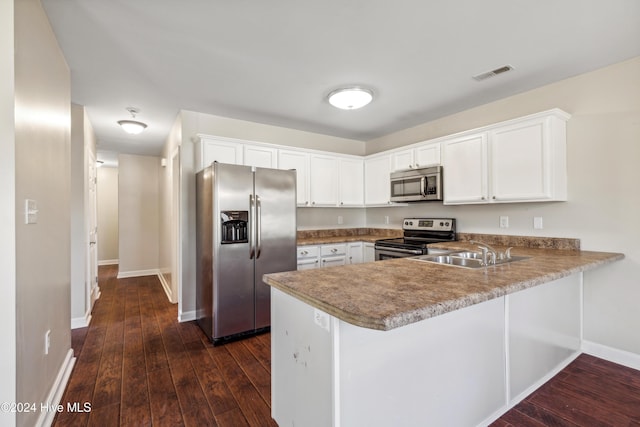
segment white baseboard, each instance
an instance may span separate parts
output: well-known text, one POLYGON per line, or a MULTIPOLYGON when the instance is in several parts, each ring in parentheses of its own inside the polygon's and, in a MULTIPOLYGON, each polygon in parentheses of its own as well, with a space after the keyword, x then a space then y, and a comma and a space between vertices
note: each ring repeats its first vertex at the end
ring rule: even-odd
POLYGON ((178 301, 174 301, 171 289, 169 284, 165 279, 163 275, 159 270, 156 275, 159 279, 163 288, 168 299, 171 303, 175 303, 178 301))
POLYGON ((178 318, 179 322, 184 322, 196 320, 196 312, 197 311, 193 310, 191 311, 179 313, 178 318))
POLYGON ((610 347, 600 344, 584 340, 582 341, 582 351, 587 354, 603 359, 638 370, 640 370, 640 354, 635 353, 610 347))
POLYGON ((119 264, 119 259, 112 259, 108 260, 99 260, 98 262, 98 266, 119 264))
POLYGON ((92 317, 91 314, 91 310, 90 310, 84 315, 86 316, 73 318, 71 320, 71 329, 83 328, 89 326, 92 317))
POLYGON ((76 360, 73 350, 69 349, 50 391, 45 401, 40 405, 47 405, 48 408, 53 408, 50 410, 41 410, 40 414, 35 425, 37 427, 42 427, 51 426, 52 423, 57 412, 55 409, 60 402, 69 379, 76 360))
POLYGON ((123 278, 136 277, 146 276, 153 275, 158 275, 160 270, 156 269, 149 269, 149 270, 127 271, 119 271, 117 277, 119 279, 123 278))

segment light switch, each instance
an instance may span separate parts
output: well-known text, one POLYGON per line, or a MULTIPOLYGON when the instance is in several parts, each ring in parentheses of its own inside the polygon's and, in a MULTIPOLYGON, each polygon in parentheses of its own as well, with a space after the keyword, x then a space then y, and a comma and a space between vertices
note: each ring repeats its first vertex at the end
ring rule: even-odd
POLYGON ((30 199, 25 199, 25 224, 33 224, 37 223, 37 215, 38 211, 37 206, 37 201, 30 199))

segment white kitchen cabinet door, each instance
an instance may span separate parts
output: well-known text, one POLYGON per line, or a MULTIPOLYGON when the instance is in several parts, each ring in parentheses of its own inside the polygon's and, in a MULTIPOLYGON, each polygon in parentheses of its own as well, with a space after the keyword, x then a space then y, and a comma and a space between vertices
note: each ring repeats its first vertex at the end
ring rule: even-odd
POLYGON ((242 157, 242 144, 235 142, 222 140, 218 140, 214 138, 201 138, 196 145, 196 168, 198 171, 210 165, 215 161, 222 163, 235 164, 243 164, 242 157))
POLYGON ((392 171, 404 170, 409 169, 415 168, 414 148, 409 149, 392 153, 391 157, 392 165, 392 171))
POLYGON ((364 163, 362 159, 342 158, 338 158, 338 180, 339 202, 339 206, 364 206, 364 163))
POLYGON ((457 138, 443 143, 444 153, 443 159, 444 203, 486 203, 488 198, 487 143, 487 133, 480 133, 457 138))
POLYGON ((391 155, 392 163, 392 171, 394 171, 421 168, 441 164, 440 145, 439 143, 426 143, 409 149, 395 152, 391 155))
POLYGON ((243 144, 243 164, 249 166, 268 168, 277 168, 277 149, 270 147, 255 145, 243 144))
POLYGON ((367 263, 368 262, 374 262, 375 260, 375 253, 374 244, 372 243, 365 242, 363 245, 363 262, 367 263))
POLYGON ((297 202, 298 206, 309 206, 310 202, 309 193, 309 188, 310 178, 309 174, 310 170, 310 157, 308 153, 296 151, 278 150, 278 167, 285 170, 294 169, 296 170, 297 187, 297 202))
POLYGON ((431 144, 427 144, 423 146, 417 147, 415 150, 415 167, 424 167, 436 165, 441 165, 440 143, 433 143, 431 144))
POLYGON ((492 201, 500 202, 511 201, 527 201, 566 200, 565 142, 564 136, 553 138, 554 134, 564 134, 563 128, 556 131, 553 125, 557 125, 556 118, 537 118, 497 129, 489 133, 491 176, 491 193, 492 201))
POLYGON ((363 242, 351 242, 347 244, 347 264, 358 264, 363 262, 363 242))
POLYGON ((364 163, 364 168, 365 180, 364 184, 365 196, 365 205, 369 206, 374 205, 390 205, 390 180, 391 158, 389 154, 385 155, 367 158, 364 163))
POLYGON ((338 161, 337 157, 331 156, 312 154, 310 157, 310 192, 311 206, 337 206, 338 202, 338 161))

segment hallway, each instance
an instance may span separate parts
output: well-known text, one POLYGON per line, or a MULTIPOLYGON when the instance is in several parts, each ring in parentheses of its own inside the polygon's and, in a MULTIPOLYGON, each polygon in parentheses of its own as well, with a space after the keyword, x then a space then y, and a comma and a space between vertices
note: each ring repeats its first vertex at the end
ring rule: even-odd
POLYGON ((270 416, 270 335, 266 334, 214 348, 194 322, 177 323, 177 306, 169 303, 156 276, 116 279, 117 269, 116 265, 99 267, 100 299, 96 302, 90 327, 72 330, 72 345, 77 361, 61 403, 66 410, 68 404, 78 403, 81 409, 86 401, 90 403, 90 411, 73 413, 65 411, 58 414, 54 426, 260 426, 276 426, 270 416))

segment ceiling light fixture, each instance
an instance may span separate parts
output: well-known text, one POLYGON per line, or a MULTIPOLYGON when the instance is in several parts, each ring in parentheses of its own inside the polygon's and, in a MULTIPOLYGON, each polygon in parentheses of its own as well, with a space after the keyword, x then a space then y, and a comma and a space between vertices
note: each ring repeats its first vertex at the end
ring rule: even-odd
MULTIPOLYGON (((133 120, 121 120, 116 122, 122 127, 124 131, 130 134, 138 134, 142 132, 147 126, 146 124, 139 121, 133 120)), ((137 108, 133 107, 127 107, 126 109, 131 115, 134 120, 135 116, 141 111, 137 108)))
POLYGON ((348 110, 351 110, 361 108, 365 106, 371 102, 373 98, 373 94, 371 90, 356 86, 337 89, 331 92, 328 96, 328 100, 330 104, 337 108, 348 110))

